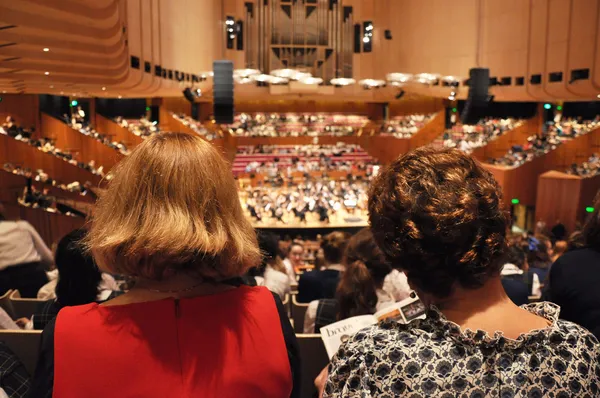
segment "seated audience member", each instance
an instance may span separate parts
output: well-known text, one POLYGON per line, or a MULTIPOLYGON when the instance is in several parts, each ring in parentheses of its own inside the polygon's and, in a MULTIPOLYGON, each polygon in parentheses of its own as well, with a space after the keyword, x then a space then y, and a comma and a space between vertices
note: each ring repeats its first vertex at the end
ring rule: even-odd
POLYGON ((426 318, 405 325, 392 321, 385 321, 359 331, 343 344, 333 358, 324 397, 407 396, 448 397, 461 396, 479 397, 520 396, 597 396, 600 379, 600 347, 595 337, 580 326, 558 319, 559 307, 549 303, 538 303, 518 308, 503 290, 500 276, 506 245, 507 220, 501 200, 501 190, 491 174, 478 163, 458 150, 438 150, 423 147, 405 154, 396 160, 376 178, 371 189, 369 203, 370 224, 376 240, 390 264, 404 271, 410 284, 428 308, 426 318))
POLYGON ((569 236, 567 243, 567 252, 568 252, 582 248, 586 247, 585 238, 582 231, 579 230, 574 232, 569 236))
POLYGON ((283 260, 286 272, 292 286, 297 286, 296 273, 304 264, 303 260, 304 252, 304 246, 298 242, 294 242, 290 245, 287 257, 283 260))
POLYGON ((298 396, 296 391, 299 362, 295 337, 280 300, 264 287, 248 287, 239 283, 240 276, 261 261, 255 232, 243 214, 237 195, 235 182, 225 160, 212 145, 199 137, 181 133, 163 133, 150 136, 116 166, 114 179, 99 200, 85 241, 101 270, 135 278, 137 283, 127 293, 100 305, 96 303, 62 309, 55 320, 48 324, 42 336, 40 357, 32 385, 33 396, 78 397, 279 397, 298 396), (139 181, 144 181, 144 189, 140 189, 139 181))
POLYGON ((517 305, 521 305, 528 304, 530 296, 533 290, 539 291, 539 281, 537 275, 529 270, 527 262, 526 253, 519 246, 512 246, 508 248, 507 263, 502 267, 501 274, 502 284, 509 298, 517 305))
POLYGON ((71 232, 62 238, 57 245, 55 261, 58 272, 58 277, 47 284, 38 293, 38 299, 48 300, 40 304, 33 318, 33 328, 39 330, 44 329, 48 322, 55 318, 62 307, 73 306, 105 301, 116 296, 119 289, 113 277, 106 273, 102 273, 97 267, 90 253, 86 251, 81 242, 86 236, 86 230, 80 229, 71 232))
POLYGON ((551 260, 552 263, 556 262, 556 260, 564 254, 568 249, 568 245, 567 241, 562 240, 558 240, 555 244, 553 250, 551 260))
POLYGON ((553 241, 563 240, 566 238, 567 232, 566 228, 564 224, 562 224, 560 220, 557 220, 556 224, 551 228, 551 236, 553 239, 553 241))
POLYGON ((600 245, 600 223, 599 212, 600 200, 596 198, 595 209, 596 209, 584 227, 583 234, 585 246, 570 250, 557 259, 550 271, 545 295, 550 300, 561 307, 560 318, 579 324, 592 332, 596 337, 600 338, 600 245))
POLYGON ((0 203, 0 296, 10 289, 18 289, 22 298, 35 298, 39 289, 48 281, 44 268, 53 264, 52 253, 34 228, 27 221, 10 221, 5 218, 3 208, 0 203))
POLYGON ((345 270, 342 275, 335 294, 335 298, 315 300, 311 302, 305 315, 304 333, 319 333, 321 327, 354 316, 372 314, 381 309, 394 303, 394 297, 387 292, 383 290, 384 279, 392 270, 391 266, 387 263, 381 251, 377 246, 369 229, 366 228, 360 231, 349 240, 344 257, 345 270))
MULTIPOLYGON (((551 242, 545 238, 538 239, 531 239, 529 246, 529 250, 527 254, 527 262, 531 271, 538 276, 540 283, 544 284, 546 280, 549 270, 552 264, 551 255, 551 242)), ((535 292, 534 295, 538 295, 535 292)))
POLYGON ((250 272, 255 278, 258 286, 265 286, 272 292, 278 294, 283 301, 284 296, 290 292, 290 282, 284 265, 279 253, 279 238, 276 234, 268 232, 258 232, 258 244, 263 256, 262 263, 257 267, 253 268, 250 272))
POLYGON ((338 231, 330 233, 324 237, 321 245, 325 262, 323 269, 306 272, 301 275, 298 284, 298 293, 297 300, 302 303, 306 303, 323 298, 333 298, 340 279, 340 275, 344 270, 344 266, 341 264, 344 252, 349 238, 349 234, 338 231))

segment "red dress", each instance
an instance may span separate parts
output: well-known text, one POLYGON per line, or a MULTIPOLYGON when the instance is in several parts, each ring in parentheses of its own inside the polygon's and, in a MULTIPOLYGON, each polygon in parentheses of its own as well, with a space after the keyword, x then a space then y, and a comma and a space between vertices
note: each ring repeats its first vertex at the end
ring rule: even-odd
POLYGON ((289 397, 292 389, 292 376, 279 316, 273 296, 266 288, 242 286, 219 294, 177 300, 172 299, 116 306, 101 306, 94 304, 61 309, 56 322, 55 337, 54 384, 53 397, 61 398, 154 397, 193 397, 246 398, 289 397))

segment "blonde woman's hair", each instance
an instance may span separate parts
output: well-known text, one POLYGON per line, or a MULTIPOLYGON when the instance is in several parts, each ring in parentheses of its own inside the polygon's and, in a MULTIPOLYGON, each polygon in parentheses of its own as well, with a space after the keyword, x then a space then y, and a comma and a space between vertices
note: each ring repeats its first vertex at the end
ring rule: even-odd
POLYGON ((218 151, 209 143, 198 137, 181 133, 161 133, 153 136, 142 143, 114 168, 114 178, 98 202, 86 242, 101 269, 115 273, 158 280, 178 272, 189 271, 203 279, 220 280, 242 275, 261 261, 255 232, 243 213, 230 167, 218 151))

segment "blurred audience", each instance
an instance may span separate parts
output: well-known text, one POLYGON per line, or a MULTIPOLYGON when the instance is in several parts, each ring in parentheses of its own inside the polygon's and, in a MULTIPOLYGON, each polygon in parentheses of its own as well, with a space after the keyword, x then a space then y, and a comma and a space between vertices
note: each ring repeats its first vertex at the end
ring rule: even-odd
POLYGON ((79 106, 77 110, 71 117, 65 114, 63 118, 67 125, 84 135, 91 137, 103 144, 119 152, 124 155, 129 155, 130 151, 124 143, 122 142, 111 141, 107 135, 100 133, 93 128, 93 126, 89 125, 81 114, 82 110, 79 106))
POLYGON ((485 118, 475 125, 467 125, 457 124, 452 129, 444 131, 443 140, 443 146, 449 148, 456 148, 470 154, 475 149, 484 146, 489 142, 504 134, 504 133, 517 127, 522 121, 510 118, 505 119, 485 118))
POLYGON ((291 282, 286 271, 286 266, 281 258, 279 246, 279 236, 270 232, 258 232, 258 244, 263 257, 261 264, 255 267, 250 270, 250 275, 254 277, 258 286, 265 286, 272 292, 278 294, 282 301, 286 294, 290 293, 291 282))
MULTIPOLYGON (((366 227, 349 239, 344 256, 345 270, 342 274, 334 298, 328 299, 322 299, 311 301, 305 314, 304 333, 319 333, 321 327, 328 325, 337 321, 355 316, 372 314, 398 301, 391 292, 385 290, 384 282, 393 270, 376 244, 371 231, 366 227)), ((411 291, 405 280, 404 285, 395 285, 396 290, 411 291)))
POLYGON ((329 136, 347 136, 355 134, 369 122, 367 116, 354 115, 332 114, 299 114, 293 113, 281 114, 273 113, 269 114, 263 113, 251 114, 241 113, 236 116, 233 124, 228 126, 232 135, 238 136, 255 137, 283 137, 314 136, 326 135, 329 136))
POLYGON ((155 134, 162 133, 156 121, 152 122, 144 117, 137 119, 125 119, 119 116, 114 121, 122 127, 129 129, 128 130, 132 133, 143 138, 147 138, 155 134))
POLYGON ((436 114, 412 114, 414 115, 397 116, 383 123, 381 127, 381 135, 390 135, 399 138, 407 139, 416 133, 433 118, 436 114))
POLYGON ((189 127, 191 129, 200 136, 210 141, 219 138, 223 138, 219 130, 210 131, 200 122, 184 114, 171 113, 173 117, 185 126, 189 127))

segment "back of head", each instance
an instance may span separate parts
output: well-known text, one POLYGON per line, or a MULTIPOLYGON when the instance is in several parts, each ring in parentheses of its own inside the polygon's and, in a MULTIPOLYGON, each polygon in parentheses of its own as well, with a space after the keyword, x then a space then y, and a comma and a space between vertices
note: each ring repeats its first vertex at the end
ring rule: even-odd
POLYGON ((343 319, 354 316, 375 313, 378 298, 376 293, 382 286, 385 278, 392 270, 383 253, 377 245, 369 228, 365 228, 349 239, 344 258, 346 269, 342 276, 337 288, 336 296, 339 306, 338 319, 343 319))
POLYGON ((346 246, 350 237, 348 233, 339 231, 335 231, 326 235, 323 239, 321 243, 325 260, 329 264, 337 264, 342 262, 342 260, 346 246))
POLYGON ((199 278, 218 280, 239 276, 261 261, 255 232, 242 212, 234 179, 227 163, 213 145, 196 136, 180 133, 160 133, 152 136, 139 145, 116 166, 109 188, 98 202, 87 241, 100 268, 125 275, 158 280, 180 272, 188 272, 199 278))
POLYGON ((524 269, 523 268, 526 262, 526 254, 522 247, 518 245, 513 245, 508 248, 506 258, 506 262, 515 265, 520 269, 524 269))
POLYGON ((551 264, 551 260, 547 244, 547 239, 542 237, 542 238, 537 239, 537 243, 534 239, 529 243, 529 250, 527 253, 527 260, 530 267, 541 269, 547 269, 551 264))
POLYGON ((61 306, 69 306, 80 305, 90 303, 95 301, 98 293, 98 285, 101 280, 101 274, 95 264, 91 255, 85 248, 82 242, 86 235, 86 231, 82 229, 78 229, 71 232, 62 238, 57 245, 55 261, 59 274, 56 290, 57 300, 61 306))
POLYGON ((257 235, 259 248, 262 255, 262 261, 260 265, 252 269, 251 272, 255 276, 259 276, 263 274, 267 265, 271 265, 276 271, 285 272, 285 267, 281 259, 279 244, 279 236, 271 232, 260 231, 257 235))
POLYGON ((498 275, 503 263, 503 255, 506 249, 506 215, 502 208, 500 188, 492 175, 477 162, 462 152, 454 149, 436 150, 432 148, 420 148, 401 156, 379 174, 372 183, 369 198, 370 223, 375 239, 390 263, 404 271, 411 286, 420 293, 425 293, 441 298, 449 296, 456 285, 465 288, 480 288, 491 278, 498 275))

